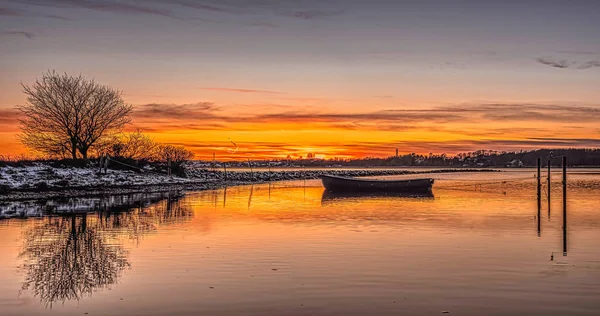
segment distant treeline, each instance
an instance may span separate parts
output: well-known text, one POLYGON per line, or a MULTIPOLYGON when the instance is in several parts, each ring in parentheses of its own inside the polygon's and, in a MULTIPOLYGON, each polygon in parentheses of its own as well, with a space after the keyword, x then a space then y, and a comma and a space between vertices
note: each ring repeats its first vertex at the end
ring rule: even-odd
POLYGON ((400 166, 440 166, 463 167, 529 167, 536 166, 538 157, 542 159, 543 165, 547 165, 547 160, 552 156, 552 166, 560 166, 563 161, 559 158, 566 155, 569 166, 600 166, 600 149, 538 149, 540 150, 505 152, 486 150, 480 150, 451 156, 444 154, 435 154, 423 155, 414 153, 384 158, 369 157, 358 159, 294 159, 251 161, 242 161, 228 162, 227 165, 233 167, 248 167, 250 163, 253 167, 280 166, 321 167, 377 167, 400 166))

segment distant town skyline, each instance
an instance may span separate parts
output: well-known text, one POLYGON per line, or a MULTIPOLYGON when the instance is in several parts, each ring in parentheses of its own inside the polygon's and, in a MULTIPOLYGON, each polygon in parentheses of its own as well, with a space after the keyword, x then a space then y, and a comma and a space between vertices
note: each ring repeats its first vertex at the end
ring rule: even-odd
POLYGON ((150 0, 146 1, 0 0, 0 155, 16 155, 27 152, 17 139, 19 115, 14 106, 26 102, 20 84, 30 84, 48 70, 83 76, 124 91, 124 98, 135 107, 128 131, 140 129, 158 141, 187 146, 200 159, 230 159, 304 157, 310 152, 318 158, 384 156, 414 152, 453 154, 481 149, 513 150, 549 147, 600 147, 600 42, 596 38, 600 31, 600 1, 467 1, 249 0, 150 0))

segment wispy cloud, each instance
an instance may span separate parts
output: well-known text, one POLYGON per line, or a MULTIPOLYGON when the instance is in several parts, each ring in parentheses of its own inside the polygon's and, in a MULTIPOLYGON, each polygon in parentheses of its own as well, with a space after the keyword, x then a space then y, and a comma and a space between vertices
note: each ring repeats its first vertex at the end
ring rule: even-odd
POLYGON ((254 1, 220 0, 216 1, 206 0, 152 0, 156 2, 165 2, 199 10, 214 12, 236 14, 246 14, 267 13, 271 12, 276 15, 306 20, 312 20, 336 16, 343 14, 344 10, 338 9, 322 8, 324 2, 316 1, 301 1, 293 0, 289 1, 281 0, 268 0, 254 1))
POLYGON ((279 27, 279 25, 271 22, 261 21, 254 21, 256 22, 251 22, 246 25, 260 27, 274 28, 279 27))
POLYGON ((589 51, 585 51, 567 50, 563 50, 559 51, 557 51, 555 52, 561 54, 578 55, 600 55, 600 52, 589 51))
POLYGON ((485 121, 511 122, 536 121, 567 122, 595 122, 600 120, 600 108, 580 106, 573 106, 542 104, 466 104, 462 105, 452 105, 420 110, 386 110, 373 112, 357 113, 316 113, 288 112, 258 115, 254 120, 275 121, 304 121, 308 122, 323 121, 380 121, 421 123, 428 122, 439 123, 485 121))
MULTIPOLYGON (((444 124, 476 124, 495 122, 503 124, 533 122, 550 122, 572 126, 573 122, 588 124, 600 121, 600 108, 584 106, 574 106, 543 104, 471 104, 451 105, 419 110, 387 110, 357 113, 306 111, 290 111, 288 107, 281 105, 267 107, 257 105, 262 110, 243 113, 238 112, 234 115, 210 103, 201 102, 192 104, 149 104, 137 106, 133 116, 148 124, 160 123, 165 126, 170 126, 181 129, 185 126, 195 129, 202 129, 203 124, 237 124, 235 128, 257 130, 265 129, 268 124, 275 126, 293 126, 293 128, 310 128, 389 131, 404 131, 418 128, 426 131, 436 131, 467 135, 499 135, 512 132, 504 127, 497 131, 491 128, 479 128, 476 132, 467 128, 462 131, 448 129, 444 124)), ((541 131, 540 128, 529 127, 530 132, 541 131)))
POLYGON ((279 14, 283 16, 301 19, 306 20, 312 20, 325 18, 339 16, 345 12, 342 10, 326 10, 310 9, 308 10, 286 11, 280 11, 279 14))
MULTIPOLYGON (((231 8, 222 5, 217 3, 211 3, 206 1, 188 0, 168 0, 167 3, 172 4, 179 5, 184 7, 189 8, 200 10, 204 10, 214 12, 232 12, 231 8)), ((159 2, 166 2, 163 0, 153 0, 159 2)))
POLYGON ((37 36, 33 33, 24 31, 7 31, 0 33, 0 34, 12 36, 22 36, 28 39, 33 39, 37 36))
POLYGON ((528 138, 524 139, 490 139, 468 140, 438 141, 398 141, 393 143, 400 148, 412 148, 417 152, 427 152, 433 149, 437 152, 457 153, 482 149, 507 150, 505 151, 535 148, 562 148, 566 147, 573 148, 583 148, 596 147, 600 146, 600 139, 578 138, 528 138))
POLYGON ((600 139, 574 138, 565 139, 555 138, 553 139, 526 139, 520 140, 500 139, 441 141, 403 140, 380 142, 354 142, 350 143, 328 142, 317 142, 313 144, 314 149, 305 149, 306 144, 299 142, 276 143, 272 142, 237 142, 239 149, 237 156, 229 154, 230 145, 227 140, 219 141, 189 141, 177 143, 198 153, 196 157, 211 157, 214 152, 221 159, 225 158, 236 159, 240 156, 271 157, 284 157, 289 154, 295 157, 304 156, 309 152, 316 154, 324 154, 329 157, 376 156, 392 156, 397 148, 403 153, 415 152, 424 154, 429 152, 454 154, 482 149, 491 149, 503 151, 512 151, 535 148, 587 148, 600 146, 600 139))
POLYGON ((154 15, 173 18, 177 18, 168 10, 166 10, 142 5, 137 2, 120 2, 114 1, 92 0, 81 1, 79 0, 22 0, 14 1, 13 2, 47 7, 66 8, 74 8, 87 9, 97 11, 121 14, 135 14, 154 15))
POLYGON ((154 124, 149 124, 142 121, 135 121, 132 125, 127 128, 127 131, 134 131, 140 129, 146 132, 160 132, 176 130, 186 130, 191 131, 196 130, 200 131, 215 130, 223 130, 227 128, 227 125, 219 123, 211 123, 207 122, 199 123, 180 123, 176 124, 172 123, 154 124))
POLYGON ((24 10, 20 10, 7 8, 0 8, 0 16, 17 17, 41 17, 45 18, 56 19, 65 21, 69 21, 71 20, 64 17, 56 15, 47 15, 43 14, 41 15, 33 13, 28 12, 24 10))
POLYGON ((583 62, 564 59, 559 60, 548 58, 536 58, 535 60, 539 63, 552 67, 565 69, 569 68, 574 69, 584 69, 595 68, 600 67, 600 61, 594 60, 583 62))
POLYGON ((6 109, 0 109, 0 122, 1 124, 8 123, 13 123, 18 120, 21 116, 20 112, 16 110, 6 109))
MULTIPOLYGON (((186 9, 185 15, 206 13, 211 14, 227 14, 246 15, 253 18, 258 18, 268 16, 274 16, 287 17, 305 20, 313 20, 341 15, 345 12, 339 9, 323 8, 323 3, 318 1, 276 1, 272 0, 250 1, 224 0, 220 1, 202 0, 156 0, 134 1, 82 0, 8 0, 16 3, 59 8, 76 8, 120 14, 130 14, 153 15, 179 19, 184 19, 174 13, 181 8, 186 9)), ((252 22, 249 25, 274 27, 276 24, 265 22, 252 22)), ((6 9, 4 15, 13 14, 15 10, 6 9)), ((202 19, 197 17, 192 19, 202 19)))
POLYGON ((8 16, 17 17, 22 16, 22 10, 18 10, 7 8, 0 8, 0 16, 8 16))
POLYGON ((17 131, 19 126, 19 121, 22 117, 22 115, 19 111, 10 109, 0 109, 0 130, 6 132, 13 131, 17 131))
POLYGON ((550 122, 594 122, 600 119, 600 108, 596 107, 585 106, 544 104, 537 104, 519 103, 505 104, 492 103, 488 104, 475 105, 471 104, 445 106, 430 110, 436 112, 441 112, 456 113, 461 115, 466 119, 470 117, 492 121, 505 122, 541 121, 550 122))
POLYGON ((553 67, 558 68, 569 68, 572 64, 572 63, 566 60, 553 60, 546 58, 536 58, 536 61, 542 64, 553 67))
POLYGON ((62 16, 54 15, 42 15, 42 17, 53 19, 55 19, 65 21, 73 21, 70 19, 62 16))
POLYGON ((269 94, 287 94, 283 92, 282 92, 267 90, 247 89, 231 88, 209 87, 200 88, 200 90, 215 91, 220 92, 241 93, 250 93, 269 94))
POLYGON ((153 121, 178 120, 186 119, 187 120, 196 120, 200 119, 205 120, 218 118, 214 113, 219 111, 218 107, 212 103, 208 102, 197 102, 199 103, 181 104, 166 104, 154 103, 141 105, 137 105, 133 113, 134 118, 138 118, 153 121))
POLYGON ((593 60, 595 61, 589 61, 582 64, 577 67, 578 69, 582 69, 595 68, 600 67, 600 61, 599 61, 593 60))

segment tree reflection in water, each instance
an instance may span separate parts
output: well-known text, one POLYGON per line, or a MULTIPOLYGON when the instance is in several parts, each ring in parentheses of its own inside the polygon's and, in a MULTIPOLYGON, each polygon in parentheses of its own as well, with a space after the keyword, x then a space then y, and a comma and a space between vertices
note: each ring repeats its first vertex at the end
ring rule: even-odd
POLYGON ((166 225, 190 219, 194 214, 189 208, 184 206, 178 195, 173 198, 170 194, 158 202, 154 198, 154 204, 140 203, 139 207, 126 212, 114 212, 118 207, 105 208, 92 213, 74 214, 46 218, 25 231, 24 244, 19 256, 23 260, 22 271, 26 274, 21 291, 30 291, 49 308, 55 303, 81 299, 116 283, 124 270, 130 268, 131 264, 128 260, 128 252, 123 246, 121 240, 123 236, 139 242, 142 236, 157 229, 158 225, 166 225))
POLYGON ((127 252, 116 242, 96 228, 87 226, 87 214, 79 217, 75 216, 54 218, 48 218, 44 224, 36 226, 28 231, 25 241, 25 245, 19 256, 25 259, 23 268, 26 272, 26 277, 22 287, 23 290, 31 290, 42 302, 51 307, 54 302, 58 301, 77 300, 98 290, 115 283, 124 269, 130 266, 127 257, 127 252))

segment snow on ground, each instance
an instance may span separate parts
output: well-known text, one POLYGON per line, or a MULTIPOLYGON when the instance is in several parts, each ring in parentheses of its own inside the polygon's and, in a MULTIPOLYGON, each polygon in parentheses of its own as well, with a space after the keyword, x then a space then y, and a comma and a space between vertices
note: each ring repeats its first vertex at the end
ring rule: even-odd
POLYGON ((42 190, 50 188, 77 188, 110 186, 108 187, 123 186, 152 185, 178 183, 184 183, 192 181, 191 179, 170 176, 149 172, 138 173, 138 172, 123 170, 108 170, 106 174, 99 174, 98 168, 77 168, 73 167, 57 168, 46 165, 42 163, 38 163, 30 166, 20 167, 12 167, 10 166, 0 167, 0 188, 4 186, 4 190, 18 190, 37 189, 42 190))
MULTIPOLYGON (((296 170, 274 171, 239 171, 233 172, 211 171, 207 169, 191 168, 187 171, 187 177, 177 177, 151 171, 137 172, 126 170, 108 170, 106 174, 100 174, 97 168, 64 167, 58 168, 42 163, 37 163, 32 165, 20 167, 5 166, 0 168, 0 193, 12 191, 40 191, 50 190, 112 188, 119 187, 124 188, 129 187, 198 184, 222 184, 233 185, 241 183, 251 183, 271 181, 279 181, 309 179, 316 179, 325 174, 350 177, 380 176, 423 173, 397 169, 380 170, 374 169, 350 170, 296 170)), ((478 171, 494 171, 490 169, 484 170, 464 169, 443 169, 439 170, 430 170, 425 173, 478 171)))
MULTIPOLYGON (((315 179, 324 174, 353 177, 397 175, 419 173, 399 169, 383 170, 297 170, 249 172, 245 171, 231 172, 211 171, 207 169, 191 168, 187 173, 187 178, 169 176, 150 171, 138 172, 123 170, 108 170, 106 174, 100 174, 98 168, 53 167, 42 162, 27 166, 17 167, 8 166, 0 167, 0 218, 40 216, 47 213, 76 212, 92 211, 107 206, 113 209, 119 205, 129 205, 129 200, 140 201, 141 198, 131 194, 141 193, 147 198, 151 191, 158 193, 171 190, 198 190, 214 188, 225 185, 235 185, 247 183, 309 179, 315 179), (102 197, 90 197, 90 195, 102 195, 102 197)), ((479 171, 495 171, 491 169, 485 170, 462 169, 429 170, 427 173, 479 171)))

